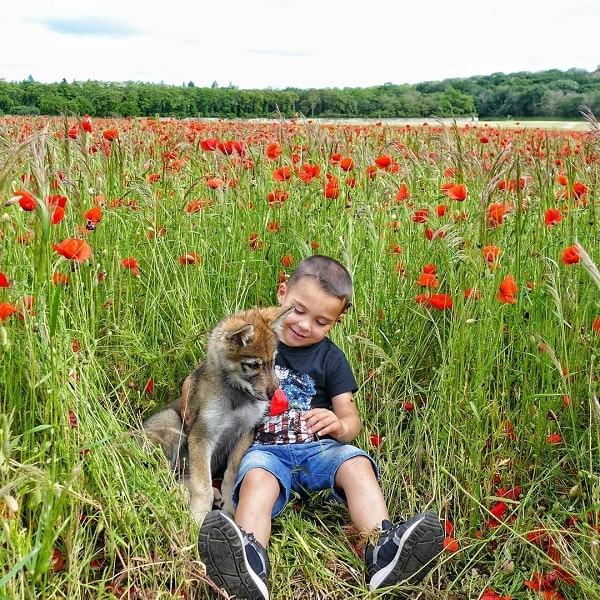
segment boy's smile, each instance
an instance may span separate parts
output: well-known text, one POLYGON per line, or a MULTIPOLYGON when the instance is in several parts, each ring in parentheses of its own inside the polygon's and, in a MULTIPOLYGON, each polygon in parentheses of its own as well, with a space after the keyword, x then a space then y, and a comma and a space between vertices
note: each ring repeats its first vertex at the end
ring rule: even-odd
POLYGON ((278 300, 282 306, 292 306, 296 307, 283 321, 280 337, 281 341, 289 346, 296 347, 309 346, 317 343, 323 339, 344 312, 345 304, 344 300, 335 297, 324 291, 316 281, 309 277, 305 277, 291 286, 282 283, 278 290, 278 300))

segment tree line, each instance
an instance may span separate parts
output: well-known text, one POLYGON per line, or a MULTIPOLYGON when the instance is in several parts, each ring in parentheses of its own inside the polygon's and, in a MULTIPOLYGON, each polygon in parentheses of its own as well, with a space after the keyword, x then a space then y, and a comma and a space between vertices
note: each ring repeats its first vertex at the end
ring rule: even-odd
POLYGON ((47 84, 37 82, 31 77, 21 82, 10 82, 0 79, 0 115, 89 115, 93 117, 137 117, 154 116, 182 118, 237 118, 241 119, 282 117, 333 118, 434 118, 476 116, 483 119, 498 118, 529 118, 568 119, 579 118, 584 108, 595 114, 600 113, 600 67, 593 72, 578 69, 512 73, 424 82, 415 85, 386 83, 380 86, 363 88, 287 89, 240 89, 234 86, 220 87, 216 82, 210 87, 198 87, 192 82, 178 86, 138 82, 65 81, 47 84))

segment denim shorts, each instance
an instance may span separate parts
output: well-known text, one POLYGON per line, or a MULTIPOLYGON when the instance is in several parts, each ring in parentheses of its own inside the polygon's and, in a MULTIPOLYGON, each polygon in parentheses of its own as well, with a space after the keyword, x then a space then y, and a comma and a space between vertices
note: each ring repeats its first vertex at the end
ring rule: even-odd
POLYGON ((346 461, 357 456, 364 456, 370 460, 376 476, 379 475, 377 466, 372 457, 362 450, 350 444, 344 444, 332 439, 324 439, 312 442, 285 444, 254 444, 248 449, 241 462, 233 492, 233 502, 237 507, 241 482, 248 471, 254 468, 261 468, 269 472, 278 480, 280 487, 280 494, 272 510, 272 518, 280 514, 295 492, 304 498, 317 491, 329 490, 335 499, 346 504, 346 500, 342 490, 335 487, 334 479, 338 469, 346 461))

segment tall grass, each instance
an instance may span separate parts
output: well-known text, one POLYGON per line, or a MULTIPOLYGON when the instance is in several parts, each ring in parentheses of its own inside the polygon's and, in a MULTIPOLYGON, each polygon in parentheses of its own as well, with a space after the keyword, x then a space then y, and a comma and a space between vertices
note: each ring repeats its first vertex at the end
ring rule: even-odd
MULTIPOLYGON (((211 588, 196 553, 197 528, 164 457, 143 452, 134 434, 144 416, 178 396, 181 381, 203 355, 207 331, 226 313, 254 305, 276 303, 276 285, 302 257, 314 252, 329 254, 349 265, 355 280, 354 308, 331 336, 346 352, 361 384, 356 400, 365 424, 357 443, 377 456, 391 515, 399 519, 430 507, 447 520, 450 545, 436 569, 415 592, 422 598, 480 598, 487 589, 515 599, 536 597, 537 572, 554 598, 600 598, 598 557, 600 496, 598 357, 600 334, 592 325, 600 314, 597 298, 599 143, 592 115, 588 133, 518 129, 505 132, 483 124, 464 128, 428 124, 418 127, 320 125, 310 122, 259 123, 128 120, 94 122, 93 133, 69 131, 77 119, 3 119, 0 123, 0 269, 11 285, 0 289, 0 300, 19 309, 0 328, 0 556, 0 593, 9 598, 158 598, 207 596, 211 588), (72 236, 87 241, 93 256, 80 264, 57 254, 53 246, 72 236), (454 305, 445 311, 414 300, 421 293, 447 293, 454 305), (514 304, 498 301, 499 286, 510 273, 518 286, 514 304), (68 198, 64 219, 54 225, 48 198, 56 193, 68 198), (425 265, 435 265, 438 288, 426 290, 416 283, 425 265), (467 185, 465 201, 450 200, 441 190, 447 182, 467 185), (35 194, 36 209, 25 212, 13 197, 22 188, 35 194), (243 142, 243 149, 204 150, 201 141, 243 142), (294 172, 306 164, 320 167, 320 175, 307 184, 294 172), (579 243, 582 263, 563 264, 562 250, 579 243), (326 173, 339 178, 339 197, 325 198, 326 173), (563 221, 551 227, 543 222, 546 209, 562 208, 563 221), (490 204, 506 204, 506 216, 499 222, 490 221, 490 204), (99 204, 102 220, 92 227, 83 214, 99 204), (499 259, 488 262, 482 249, 490 244, 500 247, 499 259), (267 145, 277 141, 283 153, 275 159, 266 158, 267 145), (276 183, 273 171, 290 166, 292 178, 276 183), (343 172, 335 155, 352 157, 355 168, 343 172), (266 200, 275 188, 290 195, 280 203, 266 200), (414 222, 416 209, 429 208, 427 223, 414 222), (198 264, 182 264, 180 256, 198 254, 198 264), (124 258, 134 258, 140 273, 121 264, 124 258), (375 161, 386 153, 394 161, 386 168, 375 161), (221 188, 208 186, 214 176, 225 182, 221 188), (572 194, 574 183, 585 185, 585 193, 572 194), (119 137, 109 142, 103 134, 115 129, 119 137), (397 197, 404 182, 411 197, 397 197)), ((275 523, 270 551, 272 598, 382 598, 365 590, 360 544, 342 509, 320 496, 307 503, 290 505, 275 523)))

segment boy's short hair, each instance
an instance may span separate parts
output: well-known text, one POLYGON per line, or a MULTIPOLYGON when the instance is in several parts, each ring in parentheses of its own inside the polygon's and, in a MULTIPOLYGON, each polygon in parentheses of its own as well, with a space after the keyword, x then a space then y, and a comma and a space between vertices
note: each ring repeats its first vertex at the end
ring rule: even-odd
POLYGON ((334 259, 323 255, 313 255, 302 260, 297 266, 288 279, 288 286, 293 286, 304 277, 311 277, 316 281, 323 291, 339 299, 344 301, 344 310, 350 306, 353 292, 353 287, 352 278, 348 270, 341 263, 334 259))

